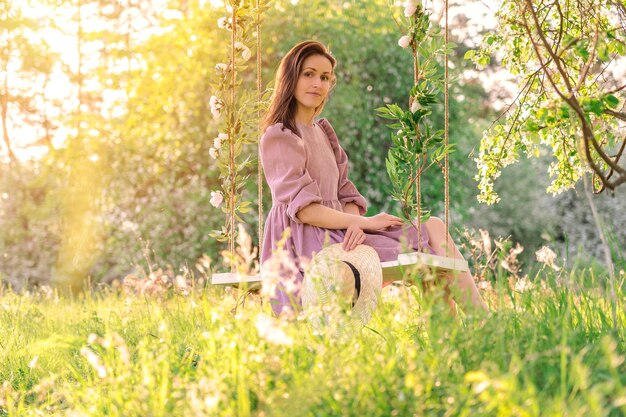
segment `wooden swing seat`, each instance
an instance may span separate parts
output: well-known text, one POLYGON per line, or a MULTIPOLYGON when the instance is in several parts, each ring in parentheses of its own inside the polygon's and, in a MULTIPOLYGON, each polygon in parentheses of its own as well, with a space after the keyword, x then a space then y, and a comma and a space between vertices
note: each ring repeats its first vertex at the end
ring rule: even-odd
MULTIPOLYGON (((469 271, 468 263, 465 260, 417 252, 400 254, 397 261, 381 262, 383 273, 383 281, 398 281, 402 279, 407 268, 417 264, 427 268, 445 271, 453 271, 460 272, 469 271)), ((256 287, 261 285, 261 275, 243 275, 236 273, 217 273, 212 275, 211 283, 215 285, 228 285, 235 286, 246 285, 250 288, 256 287)))

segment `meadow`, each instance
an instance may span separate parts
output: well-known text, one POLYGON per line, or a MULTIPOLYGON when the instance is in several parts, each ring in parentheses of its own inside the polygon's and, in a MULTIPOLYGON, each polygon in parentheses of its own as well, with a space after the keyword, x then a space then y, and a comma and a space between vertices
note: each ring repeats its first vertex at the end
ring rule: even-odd
POLYGON ((63 296, 46 287, 19 295, 5 288, 0 296, 0 416, 479 416, 626 416, 626 354, 624 272, 620 270, 614 311, 605 278, 589 269, 555 271, 545 266, 514 282, 503 273, 479 286, 492 311, 488 317, 450 316, 435 291, 424 293, 416 286, 395 285, 386 288, 373 320, 352 338, 314 333, 303 316, 278 321, 262 296, 200 284, 202 280, 187 281, 158 270, 141 279, 128 279, 123 285, 98 288, 75 297, 63 296))

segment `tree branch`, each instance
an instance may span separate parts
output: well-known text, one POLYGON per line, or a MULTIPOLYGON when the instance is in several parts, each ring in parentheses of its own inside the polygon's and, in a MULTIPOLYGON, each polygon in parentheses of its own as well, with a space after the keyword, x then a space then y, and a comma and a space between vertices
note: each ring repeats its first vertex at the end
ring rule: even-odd
POLYGON ((604 113, 612 116, 623 121, 626 121, 626 113, 620 112, 616 112, 612 110, 608 109, 604 109, 604 113))
POLYGON ((587 60, 580 74, 578 82, 575 88, 575 92, 578 92, 584 81, 588 73, 591 66, 595 59, 599 32, 599 28, 600 27, 596 26, 594 35, 593 44, 593 48, 591 53, 587 60))
POLYGON ((542 30, 537 16, 533 8, 531 0, 526 0, 527 9, 531 15, 533 19, 537 33, 549 55, 551 56, 558 70, 565 82, 569 93, 569 98, 558 88, 546 64, 539 47, 528 25, 525 14, 523 16, 526 31, 532 44, 538 59, 549 81, 557 95, 570 105, 577 114, 581 124, 583 135, 585 155, 588 163, 593 170, 607 188, 612 189, 616 188, 615 182, 609 182, 603 172, 593 159, 589 145, 591 143, 595 151, 606 164, 612 169, 624 176, 624 181, 620 179, 616 180, 622 182, 626 181, 626 171, 618 165, 606 154, 598 143, 589 124, 585 113, 576 98, 575 93, 569 81, 569 76, 561 66, 558 58, 545 37, 542 30))

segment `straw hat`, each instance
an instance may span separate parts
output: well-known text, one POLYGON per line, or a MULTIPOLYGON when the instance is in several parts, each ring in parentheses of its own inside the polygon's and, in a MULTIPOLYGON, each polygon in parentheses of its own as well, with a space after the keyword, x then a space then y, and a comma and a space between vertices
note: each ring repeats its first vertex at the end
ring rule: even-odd
POLYGON ((331 325, 335 333, 350 333, 366 324, 371 318, 377 306, 382 287, 382 267, 377 253, 371 246, 361 245, 350 251, 343 250, 341 244, 333 244, 326 247, 314 256, 304 276, 301 292, 303 309, 310 313, 309 317, 315 329, 321 331, 324 326, 331 325))

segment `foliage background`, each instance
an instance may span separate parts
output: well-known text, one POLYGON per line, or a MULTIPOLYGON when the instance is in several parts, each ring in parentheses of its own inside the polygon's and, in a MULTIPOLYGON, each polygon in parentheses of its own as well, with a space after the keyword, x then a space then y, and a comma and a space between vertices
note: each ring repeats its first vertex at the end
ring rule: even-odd
MULTIPOLYGON (((228 47, 230 34, 216 26, 225 11, 200 1, 122 2, 115 0, 44 0, 29 3, 49 12, 37 18, 20 15, 20 2, 5 2, 0 6, 2 38, 3 98, 10 122, 2 151, 6 157, 0 167, 0 278, 18 288, 52 281, 63 282, 86 276, 99 283, 120 279, 135 269, 149 269, 158 264, 191 269, 204 254, 215 260, 222 247, 208 235, 224 223, 224 215, 209 204, 210 192, 219 188, 216 165, 207 153, 218 131, 208 108, 215 65, 228 47), (50 41, 52 32, 77 47, 72 56, 63 53, 50 41), (10 154, 28 150, 42 150, 43 156, 27 160, 12 158, 10 154), (67 86, 62 93, 50 91, 49 85, 60 76, 67 86), (55 133, 66 133, 66 141, 55 141, 55 133)), ((328 44, 339 61, 336 88, 322 116, 330 118, 351 161, 351 178, 370 203, 369 213, 398 210, 384 194, 390 185, 383 165, 390 136, 382 121, 374 117, 374 109, 390 102, 405 103, 412 80, 411 55, 397 46, 398 33, 387 0, 351 1, 321 0, 293 1, 275 0, 263 26, 263 85, 268 85, 281 56, 296 42, 312 37, 328 44)), ((572 262, 591 262, 599 254, 597 234, 582 190, 567 191, 554 198, 546 194, 548 161, 541 158, 506 170, 497 186, 502 203, 487 208, 476 203, 475 157, 483 131, 497 115, 494 97, 507 95, 503 85, 488 85, 470 62, 462 59, 466 51, 477 44, 482 29, 474 33, 481 17, 466 15, 460 10, 452 21, 454 42, 460 45, 453 57, 450 132, 458 151, 451 155, 451 194, 453 227, 487 228, 493 235, 509 236, 525 245, 527 262, 538 247, 547 242, 572 262)), ((626 244, 624 194, 619 188, 614 198, 605 196, 595 199, 617 248, 626 244)), ((442 177, 433 171, 424 181, 425 204, 438 216, 443 212, 442 177)), ((257 213, 251 212, 246 219, 255 241, 257 213)), ((441 124, 443 108, 435 109, 434 119, 441 124)), ((266 211, 272 201, 266 186, 264 198, 266 211)), ((257 184, 249 183, 248 195, 253 199, 257 184)), ((249 73, 250 86, 256 75, 249 73)))

